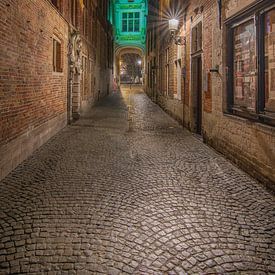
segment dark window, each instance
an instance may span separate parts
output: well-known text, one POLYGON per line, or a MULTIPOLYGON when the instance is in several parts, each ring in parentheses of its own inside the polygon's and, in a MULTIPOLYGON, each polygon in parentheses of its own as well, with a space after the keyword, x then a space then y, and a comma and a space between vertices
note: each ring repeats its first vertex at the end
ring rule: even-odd
POLYGON ((87 37, 88 35, 88 10, 87 6, 84 6, 83 9, 82 20, 83 18, 82 27, 83 35, 87 37))
POLYGON ((192 40, 191 38, 192 44, 192 54, 202 50, 202 22, 199 22, 196 26, 192 28, 192 40))
POLYGON ((140 30, 140 13, 138 12, 130 12, 128 13, 122 13, 122 32, 139 32, 140 30))
POLYGON ((52 4, 61 12, 62 12, 62 1, 60 0, 51 0, 52 4))
POLYGON ((71 15, 71 24, 75 26, 77 26, 77 1, 79 0, 71 0, 70 3, 71 3, 71 7, 70 11, 71 15))
POLYGON ((53 40, 53 71, 56 72, 62 72, 62 53, 61 44, 58 40, 54 39, 53 40))
POLYGON ((242 16, 233 20, 228 22, 228 41, 230 46, 228 52, 228 110, 234 114, 240 115, 252 119, 274 124, 275 114, 275 7, 270 7, 261 5, 248 12, 246 16, 242 16))

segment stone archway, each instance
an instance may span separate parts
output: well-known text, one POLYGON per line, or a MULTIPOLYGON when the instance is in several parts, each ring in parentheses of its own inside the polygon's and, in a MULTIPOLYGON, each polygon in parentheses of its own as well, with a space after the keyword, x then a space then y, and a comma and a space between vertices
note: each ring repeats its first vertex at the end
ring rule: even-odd
POLYGON ((141 62, 140 67, 141 65, 142 77, 143 79, 144 77, 144 72, 145 62, 144 57, 145 59, 144 51, 143 49, 139 47, 129 46, 125 46, 123 47, 117 47, 115 51, 115 63, 114 65, 115 69, 114 73, 116 82, 120 85, 120 75, 121 67, 120 69, 121 64, 122 56, 128 54, 138 55, 140 58, 141 62))

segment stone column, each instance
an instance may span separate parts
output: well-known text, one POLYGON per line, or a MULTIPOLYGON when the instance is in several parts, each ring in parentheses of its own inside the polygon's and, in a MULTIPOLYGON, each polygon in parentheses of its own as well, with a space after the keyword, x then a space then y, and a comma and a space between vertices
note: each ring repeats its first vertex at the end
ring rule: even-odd
POLYGON ((70 83, 70 94, 71 92, 70 99, 70 110, 71 114, 68 116, 74 120, 80 118, 80 114, 81 94, 81 78, 82 70, 81 66, 82 48, 82 44, 80 36, 78 32, 74 31, 71 33, 70 46, 69 44, 70 54, 70 78, 71 76, 70 83))

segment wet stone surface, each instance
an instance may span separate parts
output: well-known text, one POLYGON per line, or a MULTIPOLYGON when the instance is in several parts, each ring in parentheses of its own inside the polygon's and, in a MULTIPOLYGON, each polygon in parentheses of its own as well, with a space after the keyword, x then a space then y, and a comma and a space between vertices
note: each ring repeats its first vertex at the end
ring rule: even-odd
POLYGON ((275 199, 262 186, 205 145, 193 135, 184 130, 141 92, 125 91, 122 96, 117 93, 112 94, 78 122, 64 129, 0 183, 0 274, 187 274, 275 274, 275 199))

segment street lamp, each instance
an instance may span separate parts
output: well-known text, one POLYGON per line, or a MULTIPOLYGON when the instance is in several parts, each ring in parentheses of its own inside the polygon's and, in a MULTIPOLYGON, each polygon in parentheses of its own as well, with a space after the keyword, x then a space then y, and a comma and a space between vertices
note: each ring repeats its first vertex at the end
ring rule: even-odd
POLYGON ((143 63, 141 62, 143 61, 139 60, 137 61, 138 65, 141 65, 143 63))
POLYGON ((179 20, 178 20, 174 18, 169 20, 169 26, 170 36, 172 40, 173 40, 176 45, 185 45, 185 37, 177 35, 179 27, 179 20))
POLYGON ((175 19, 170 19, 169 22, 169 31, 172 33, 176 33, 178 31, 179 25, 179 20, 175 19))

